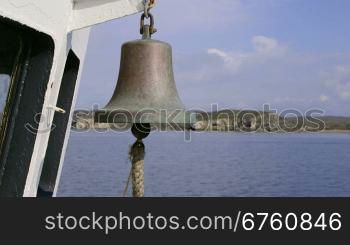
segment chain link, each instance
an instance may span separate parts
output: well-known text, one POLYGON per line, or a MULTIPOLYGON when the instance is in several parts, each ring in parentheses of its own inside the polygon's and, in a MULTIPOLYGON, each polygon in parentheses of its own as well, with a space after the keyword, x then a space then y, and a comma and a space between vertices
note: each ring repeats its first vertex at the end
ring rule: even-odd
POLYGON ((156 30, 158 29, 154 28, 154 18, 150 11, 155 5, 155 0, 144 0, 144 12, 141 17, 141 21, 140 32, 143 36, 144 32, 145 22, 145 19, 150 19, 149 30, 149 34, 150 36, 158 31, 156 30))
MULTIPOLYGON (((154 28, 154 18, 152 14, 150 13, 149 12, 149 17, 150 21, 149 26, 149 34, 151 35, 157 32, 157 30, 158 29, 154 28)), ((143 13, 141 17, 140 28, 140 34, 143 35, 144 33, 145 21, 146 15, 144 14, 143 13)))
POLYGON ((155 0, 144 0, 144 13, 146 18, 148 19, 149 17, 149 12, 151 9, 152 8, 153 8, 155 4, 155 0))

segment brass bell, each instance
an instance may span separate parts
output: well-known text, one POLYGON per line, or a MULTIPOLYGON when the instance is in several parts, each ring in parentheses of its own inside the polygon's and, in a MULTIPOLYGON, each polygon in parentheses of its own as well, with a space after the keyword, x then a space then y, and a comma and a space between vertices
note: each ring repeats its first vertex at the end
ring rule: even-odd
POLYGON ((121 54, 120 72, 116 88, 112 97, 108 104, 101 110, 95 112, 95 122, 116 124, 120 123, 141 124, 153 125, 157 127, 166 127, 171 126, 177 130, 190 129, 194 121, 194 115, 186 110, 184 105, 179 97, 174 78, 172 63, 172 47, 167 43, 151 39, 151 35, 155 32, 153 16, 149 14, 151 25, 144 25, 145 14, 141 19, 141 32, 143 35, 143 39, 128 42, 123 44, 121 54))

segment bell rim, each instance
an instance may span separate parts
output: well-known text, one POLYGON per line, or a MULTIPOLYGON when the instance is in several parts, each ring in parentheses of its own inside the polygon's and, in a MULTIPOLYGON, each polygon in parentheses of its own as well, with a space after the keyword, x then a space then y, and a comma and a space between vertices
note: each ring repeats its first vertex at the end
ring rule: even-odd
POLYGON ((100 109, 102 110, 97 110, 93 112, 94 123, 107 124, 145 124, 150 124, 154 126, 159 126, 159 125, 163 126, 168 125, 184 126, 184 128, 192 128, 195 123, 197 122, 196 115, 193 111, 189 111, 185 109, 179 110, 180 114, 177 115, 177 119, 170 122, 166 121, 168 119, 160 118, 158 114, 154 115, 148 114, 149 116, 145 119, 139 119, 144 115, 138 116, 138 112, 129 112, 126 110, 118 109, 120 110, 114 110, 100 109), (122 117, 117 117, 119 115, 122 117))

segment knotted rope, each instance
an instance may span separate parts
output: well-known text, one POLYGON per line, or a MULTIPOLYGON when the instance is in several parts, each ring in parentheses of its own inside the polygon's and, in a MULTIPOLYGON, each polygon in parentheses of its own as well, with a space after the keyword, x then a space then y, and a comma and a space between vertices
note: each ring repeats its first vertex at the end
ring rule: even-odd
POLYGON ((144 195, 144 165, 145 147, 142 141, 143 140, 137 140, 133 145, 130 150, 129 156, 132 164, 131 174, 132 182, 133 197, 143 197, 144 195))
POLYGON ((144 185, 144 166, 145 150, 145 146, 142 140, 148 136, 150 132, 150 124, 134 124, 132 128, 132 133, 137 139, 135 143, 131 147, 129 153, 129 158, 131 162, 131 170, 124 193, 124 197, 127 196, 128 188, 130 181, 132 182, 132 187, 133 197, 144 197, 145 190, 144 185))

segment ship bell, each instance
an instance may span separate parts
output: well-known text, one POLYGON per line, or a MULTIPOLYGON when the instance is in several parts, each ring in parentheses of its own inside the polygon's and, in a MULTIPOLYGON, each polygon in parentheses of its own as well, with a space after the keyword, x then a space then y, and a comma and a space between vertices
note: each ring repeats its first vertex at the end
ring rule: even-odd
POLYGON ((170 126, 176 130, 183 130, 190 129, 194 121, 194 115, 186 110, 180 98, 175 84, 172 59, 172 47, 167 43, 152 39, 151 36, 155 31, 153 17, 150 13, 150 25, 144 25, 144 14, 141 19, 141 29, 142 39, 137 40, 124 43, 121 49, 121 57, 119 77, 116 88, 112 97, 108 104, 101 110, 95 111, 95 122, 100 123, 107 123, 118 124, 122 123, 150 125, 164 128, 170 126))

